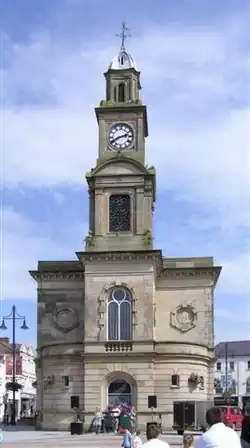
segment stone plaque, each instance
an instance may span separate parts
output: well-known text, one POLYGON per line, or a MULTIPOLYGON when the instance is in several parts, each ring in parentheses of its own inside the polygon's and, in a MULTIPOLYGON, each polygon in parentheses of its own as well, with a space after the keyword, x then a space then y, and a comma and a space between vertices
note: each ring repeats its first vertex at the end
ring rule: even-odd
POLYGON ((176 310, 176 311, 171 313, 170 316, 170 322, 171 326, 175 328, 184 333, 190 330, 195 327, 195 322, 197 318, 197 314, 194 310, 190 305, 180 305, 176 310))
POLYGON ((77 311, 73 308, 66 308, 65 307, 58 309, 58 307, 54 313, 53 318, 53 319, 55 327, 62 331, 66 333, 70 331, 71 331, 78 326, 79 322, 78 315, 77 311))

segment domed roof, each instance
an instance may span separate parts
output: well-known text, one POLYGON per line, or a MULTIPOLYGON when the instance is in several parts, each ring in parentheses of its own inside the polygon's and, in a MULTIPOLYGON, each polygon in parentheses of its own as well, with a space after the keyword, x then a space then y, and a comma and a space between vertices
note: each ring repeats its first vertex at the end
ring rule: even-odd
POLYGON ((109 69, 120 70, 126 69, 133 68, 136 70, 136 65, 135 61, 131 55, 131 54, 126 51, 125 49, 121 49, 118 55, 113 58, 109 66, 109 69))

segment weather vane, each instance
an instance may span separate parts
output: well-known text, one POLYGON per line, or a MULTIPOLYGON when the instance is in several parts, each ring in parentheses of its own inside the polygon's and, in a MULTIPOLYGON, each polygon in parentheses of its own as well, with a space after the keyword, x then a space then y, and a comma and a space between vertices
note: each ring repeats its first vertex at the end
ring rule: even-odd
POLYGON ((120 34, 117 34, 117 37, 121 38, 121 50, 125 50, 125 41, 129 36, 130 38, 130 34, 128 32, 130 31, 126 26, 124 21, 122 24, 122 30, 120 34))

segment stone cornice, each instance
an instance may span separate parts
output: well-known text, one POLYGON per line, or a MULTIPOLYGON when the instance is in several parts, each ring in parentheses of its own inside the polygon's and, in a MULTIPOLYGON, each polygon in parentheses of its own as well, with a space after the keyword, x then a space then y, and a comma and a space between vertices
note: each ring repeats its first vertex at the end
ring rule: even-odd
POLYGON ((163 269, 160 274, 159 277, 172 278, 184 278, 203 277, 203 278, 207 277, 211 277, 213 280, 215 285, 219 277, 222 268, 219 266, 213 266, 211 267, 203 267, 181 268, 175 268, 177 267, 163 269))
POLYGON ((85 276, 84 269, 80 271, 58 270, 53 270, 47 271, 43 270, 29 271, 29 273, 34 280, 39 281, 43 280, 47 281, 60 280, 84 280, 85 276))
POLYGON ((84 263, 88 261, 95 261, 99 262, 112 261, 120 262, 125 261, 129 262, 131 261, 142 262, 147 260, 155 263, 157 276, 159 278, 172 278, 176 279, 191 278, 205 278, 209 277, 212 279, 215 286, 220 274, 222 268, 219 266, 214 266, 174 267, 176 266, 164 268, 162 254, 161 250, 147 250, 142 251, 110 251, 90 252, 86 251, 82 252, 76 252, 76 256, 82 264, 82 269, 79 269, 80 263, 76 262, 75 268, 72 264, 72 267, 60 265, 49 266, 44 265, 40 265, 37 270, 28 271, 34 280, 39 281, 43 280, 48 281, 73 280, 84 280, 85 276, 84 269, 84 263))
POLYGON ((162 254, 161 250, 153 250, 149 251, 120 251, 98 252, 76 252, 76 255, 81 262, 83 263, 87 261, 99 261, 103 262, 108 261, 152 261, 156 262, 158 267, 157 271, 162 269, 162 254))

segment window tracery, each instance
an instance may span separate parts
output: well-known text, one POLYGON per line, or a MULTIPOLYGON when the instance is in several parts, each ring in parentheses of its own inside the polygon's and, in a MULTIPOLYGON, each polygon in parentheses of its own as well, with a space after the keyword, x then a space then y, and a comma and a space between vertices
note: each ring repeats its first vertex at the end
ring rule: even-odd
POLYGON ((120 288, 116 288, 111 291, 109 295, 108 302, 108 340, 132 340, 132 298, 130 293, 126 289, 120 288))
POLYGON ((131 230, 131 205, 130 196, 126 194, 120 195, 111 195, 109 199, 109 232, 122 232, 131 230))

